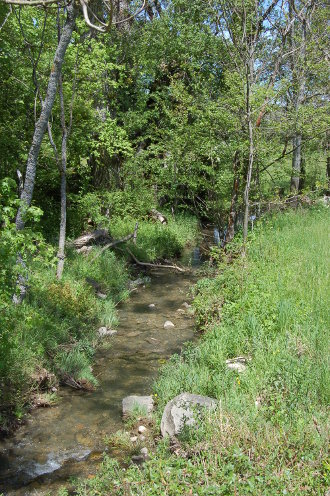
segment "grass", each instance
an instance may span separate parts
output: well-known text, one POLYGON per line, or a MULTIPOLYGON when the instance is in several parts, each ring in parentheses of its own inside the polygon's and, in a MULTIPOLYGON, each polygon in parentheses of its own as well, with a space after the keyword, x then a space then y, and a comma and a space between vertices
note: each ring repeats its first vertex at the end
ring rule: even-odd
MULTIPOLYGON (((69 376, 79 383, 89 387, 97 386, 97 382, 93 376, 91 368, 95 348, 100 340, 96 331, 101 326, 112 328, 118 324, 115 304, 128 298, 130 271, 126 258, 108 249, 92 262, 96 249, 87 257, 68 251, 63 279, 59 282, 55 276, 56 269, 55 248, 43 242, 45 255, 44 260, 41 255, 29 259, 29 285, 28 296, 22 305, 16 306, 11 303, 11 296, 14 290, 8 283, 0 285, 0 309, 1 313, 0 346, 0 432, 7 433, 16 420, 20 420, 33 401, 33 397, 38 389, 49 389, 69 376), (44 370, 55 375, 56 379, 51 382, 44 380, 40 382, 36 370, 44 370), (106 295, 105 299, 97 297, 96 290, 106 295)), ((171 220, 168 226, 159 226, 152 222, 145 220, 141 221, 141 230, 136 247, 132 245, 142 259, 151 260, 178 255, 186 244, 196 236, 197 222, 188 218, 179 217, 177 222, 171 220)), ((130 220, 118 220, 114 221, 114 236, 122 237, 131 230, 130 220)), ((16 253, 14 248, 7 258, 8 272, 13 272, 11 279, 15 283, 15 267, 16 253)), ((0 249, 9 245, 6 239, 0 236, 0 249)))
MULTIPOLYGON (((246 256, 227 263, 221 255, 216 277, 201 280, 196 288, 195 307, 199 322, 204 332, 198 344, 187 346, 182 355, 173 357, 163 369, 155 386, 158 402, 156 420, 159 424, 162 411, 167 401, 183 391, 207 395, 219 399, 219 408, 197 428, 185 431, 174 451, 166 440, 160 441, 155 452, 142 469, 132 466, 123 471, 116 461, 107 457, 95 479, 79 482, 75 494, 80 495, 196 495, 324 495, 329 483, 329 460, 327 448, 328 429, 327 418, 329 399, 328 345, 329 339, 328 283, 329 265, 329 211, 322 206, 280 214, 261 222, 251 235, 246 256), (227 368, 224 360, 242 355, 248 359, 246 371, 240 374, 227 368)), ((237 253, 238 240, 232 249, 237 253)))

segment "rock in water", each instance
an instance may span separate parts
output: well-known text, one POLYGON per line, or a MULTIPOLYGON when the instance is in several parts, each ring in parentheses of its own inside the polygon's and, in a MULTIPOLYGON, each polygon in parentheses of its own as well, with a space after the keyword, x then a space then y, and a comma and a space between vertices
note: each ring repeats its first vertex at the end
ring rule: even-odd
POLYGON ((183 307, 187 309, 191 307, 191 305, 190 305, 186 302, 185 301, 182 305, 182 307, 183 307))
POLYGON ((144 396, 132 395, 124 398, 122 402, 122 406, 123 414, 124 416, 134 411, 134 409, 138 408, 142 410, 145 410, 147 414, 151 413, 154 403, 152 396, 144 396))
POLYGON ((116 330, 112 330, 107 328, 108 327, 100 327, 97 332, 100 337, 108 336, 112 336, 116 334, 117 332, 116 330))
POLYGON ((176 326, 172 323, 174 322, 172 322, 168 320, 168 322, 167 320, 164 324, 164 329, 174 328, 176 326))
POLYGON ((164 410, 161 422, 161 432, 163 437, 168 436, 172 437, 180 433, 185 425, 191 426, 195 424, 196 419, 204 408, 208 410, 215 408, 217 403, 216 400, 208 397, 187 393, 182 393, 169 402, 167 404, 164 410))

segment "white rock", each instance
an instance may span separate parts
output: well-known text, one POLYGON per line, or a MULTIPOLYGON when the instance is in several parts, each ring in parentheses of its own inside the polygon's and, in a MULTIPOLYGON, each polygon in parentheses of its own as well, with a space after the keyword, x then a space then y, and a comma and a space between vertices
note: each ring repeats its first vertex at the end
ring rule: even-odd
POLYGON ((149 304, 148 306, 151 310, 152 309, 156 308, 156 305, 152 303, 153 304, 149 304))
POLYGON ((143 434, 147 430, 145 426, 142 425, 138 427, 138 432, 139 434, 143 434))
POLYGON ((145 447, 141 449, 140 452, 143 456, 148 456, 148 449, 145 447))
POLYGON ((228 368, 232 370, 236 370, 239 373, 243 372, 246 370, 246 366, 247 360, 245 357, 237 357, 235 358, 226 360, 226 364, 228 368))
POLYGON ((185 314, 185 310, 181 308, 179 308, 179 310, 178 308, 176 312, 180 314, 185 314))
POLYGON ((139 438, 140 441, 142 442, 146 440, 146 437, 144 435, 140 435, 139 438))
POLYGON ((137 436, 134 436, 130 437, 130 439, 131 442, 135 442, 139 439, 138 438, 137 436))
POLYGON ((190 305, 186 302, 185 301, 182 305, 182 307, 183 307, 187 309, 191 307, 191 305, 190 305))
POLYGON ((196 416, 198 417, 200 410, 205 409, 209 410, 216 408, 216 400, 208 397, 187 393, 182 393, 169 402, 167 404, 164 410, 161 422, 161 432, 164 437, 168 435, 172 437, 180 433, 185 425, 191 426, 195 424, 196 416))
POLYGON ((116 330, 109 329, 106 327, 100 327, 97 332, 100 337, 108 336, 112 336, 118 333, 117 332, 116 330))
POLYGON ((174 328, 176 326, 172 323, 174 322, 172 322, 168 320, 168 322, 167 320, 164 324, 164 329, 174 328))

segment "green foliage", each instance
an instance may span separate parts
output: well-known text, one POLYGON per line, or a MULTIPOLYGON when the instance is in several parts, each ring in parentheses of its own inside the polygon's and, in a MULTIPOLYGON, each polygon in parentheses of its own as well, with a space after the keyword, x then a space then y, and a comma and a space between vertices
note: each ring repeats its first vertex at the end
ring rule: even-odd
POLYGON ((53 372, 61 379, 65 380, 68 376, 79 382, 84 381, 92 385, 97 384, 90 367, 93 359, 93 349, 97 342, 97 328, 101 325, 114 326, 117 322, 114 303, 127 295, 127 281, 128 275, 123 262, 119 262, 111 252, 100 258, 92 265, 85 258, 74 256, 67 259, 68 270, 62 281, 55 280, 55 267, 35 262, 29 268, 29 290, 27 299, 22 305, 14 306, 10 300, 11 293, 1 295, 0 371, 1 427, 5 431, 8 423, 17 412, 24 412, 29 403, 31 394, 36 389, 34 374, 36 367, 43 367, 53 372), (86 280, 87 276, 97 279, 107 292, 107 300, 102 300, 97 297, 93 288, 86 280))
POLYGON ((158 423, 165 403, 183 390, 220 399, 219 408, 197 427, 189 430, 180 439, 180 450, 186 456, 180 456, 170 451, 167 440, 160 441, 156 451, 142 469, 132 466, 124 471, 114 460, 107 457, 95 479, 79 482, 76 488, 77 495, 115 494, 124 495, 129 487, 130 494, 138 496, 163 494, 238 495, 311 494, 322 495, 328 486, 327 439, 327 406, 329 401, 328 344, 329 317, 328 308, 328 260, 329 210, 320 206, 312 209, 285 213, 263 220, 254 231, 245 258, 237 257, 231 264, 220 262, 218 276, 198 282, 194 305, 205 332, 198 344, 186 346, 182 355, 173 357, 164 368, 155 386, 158 396, 158 423), (243 355, 248 359, 246 371, 240 374, 226 367, 225 359, 243 355), (214 312, 214 302, 217 297, 219 308, 214 312))

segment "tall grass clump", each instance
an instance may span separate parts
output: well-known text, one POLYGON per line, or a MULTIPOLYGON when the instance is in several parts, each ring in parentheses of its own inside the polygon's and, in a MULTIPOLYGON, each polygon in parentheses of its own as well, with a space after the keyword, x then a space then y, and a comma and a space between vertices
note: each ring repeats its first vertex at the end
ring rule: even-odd
POLYGON ((187 346, 181 356, 174 356, 163 369, 155 387, 158 399, 157 422, 167 401, 183 391, 211 396, 219 400, 218 409, 202 424, 184 433, 172 450, 166 440, 160 443, 156 452, 142 470, 131 468, 123 472, 115 462, 106 458, 99 474, 93 481, 82 483, 77 490, 77 495, 124 494, 127 487, 132 495, 258 495, 293 494, 324 495, 328 486, 329 462, 327 447, 327 411, 329 404, 329 313, 328 309, 329 239, 329 212, 324 206, 282 213, 262 221, 251 234, 245 257, 237 257, 229 263, 220 262, 217 276, 197 283, 194 305, 198 320, 204 331, 198 344, 187 346), (226 358, 246 357, 246 370, 240 374, 226 366, 226 358))
POLYGON ((0 362, 0 431, 7 432, 16 419, 20 419, 29 405, 33 404, 34 393, 41 388, 47 390, 59 381, 67 382, 74 381, 87 387, 94 387, 97 383, 91 371, 94 349, 98 341, 97 329, 101 326, 111 327, 118 324, 115 307, 116 302, 127 297, 128 271, 125 262, 117 259, 113 253, 108 252, 97 258, 91 265, 90 259, 71 253, 66 260, 66 269, 62 280, 58 281, 55 276, 55 260, 51 258, 41 262, 30 263, 28 296, 22 305, 12 305, 9 292, 8 298, 2 295, 1 306, 0 362), (96 287, 106 295, 105 299, 98 298, 96 287), (44 379, 40 382, 40 377, 49 377, 44 379))

